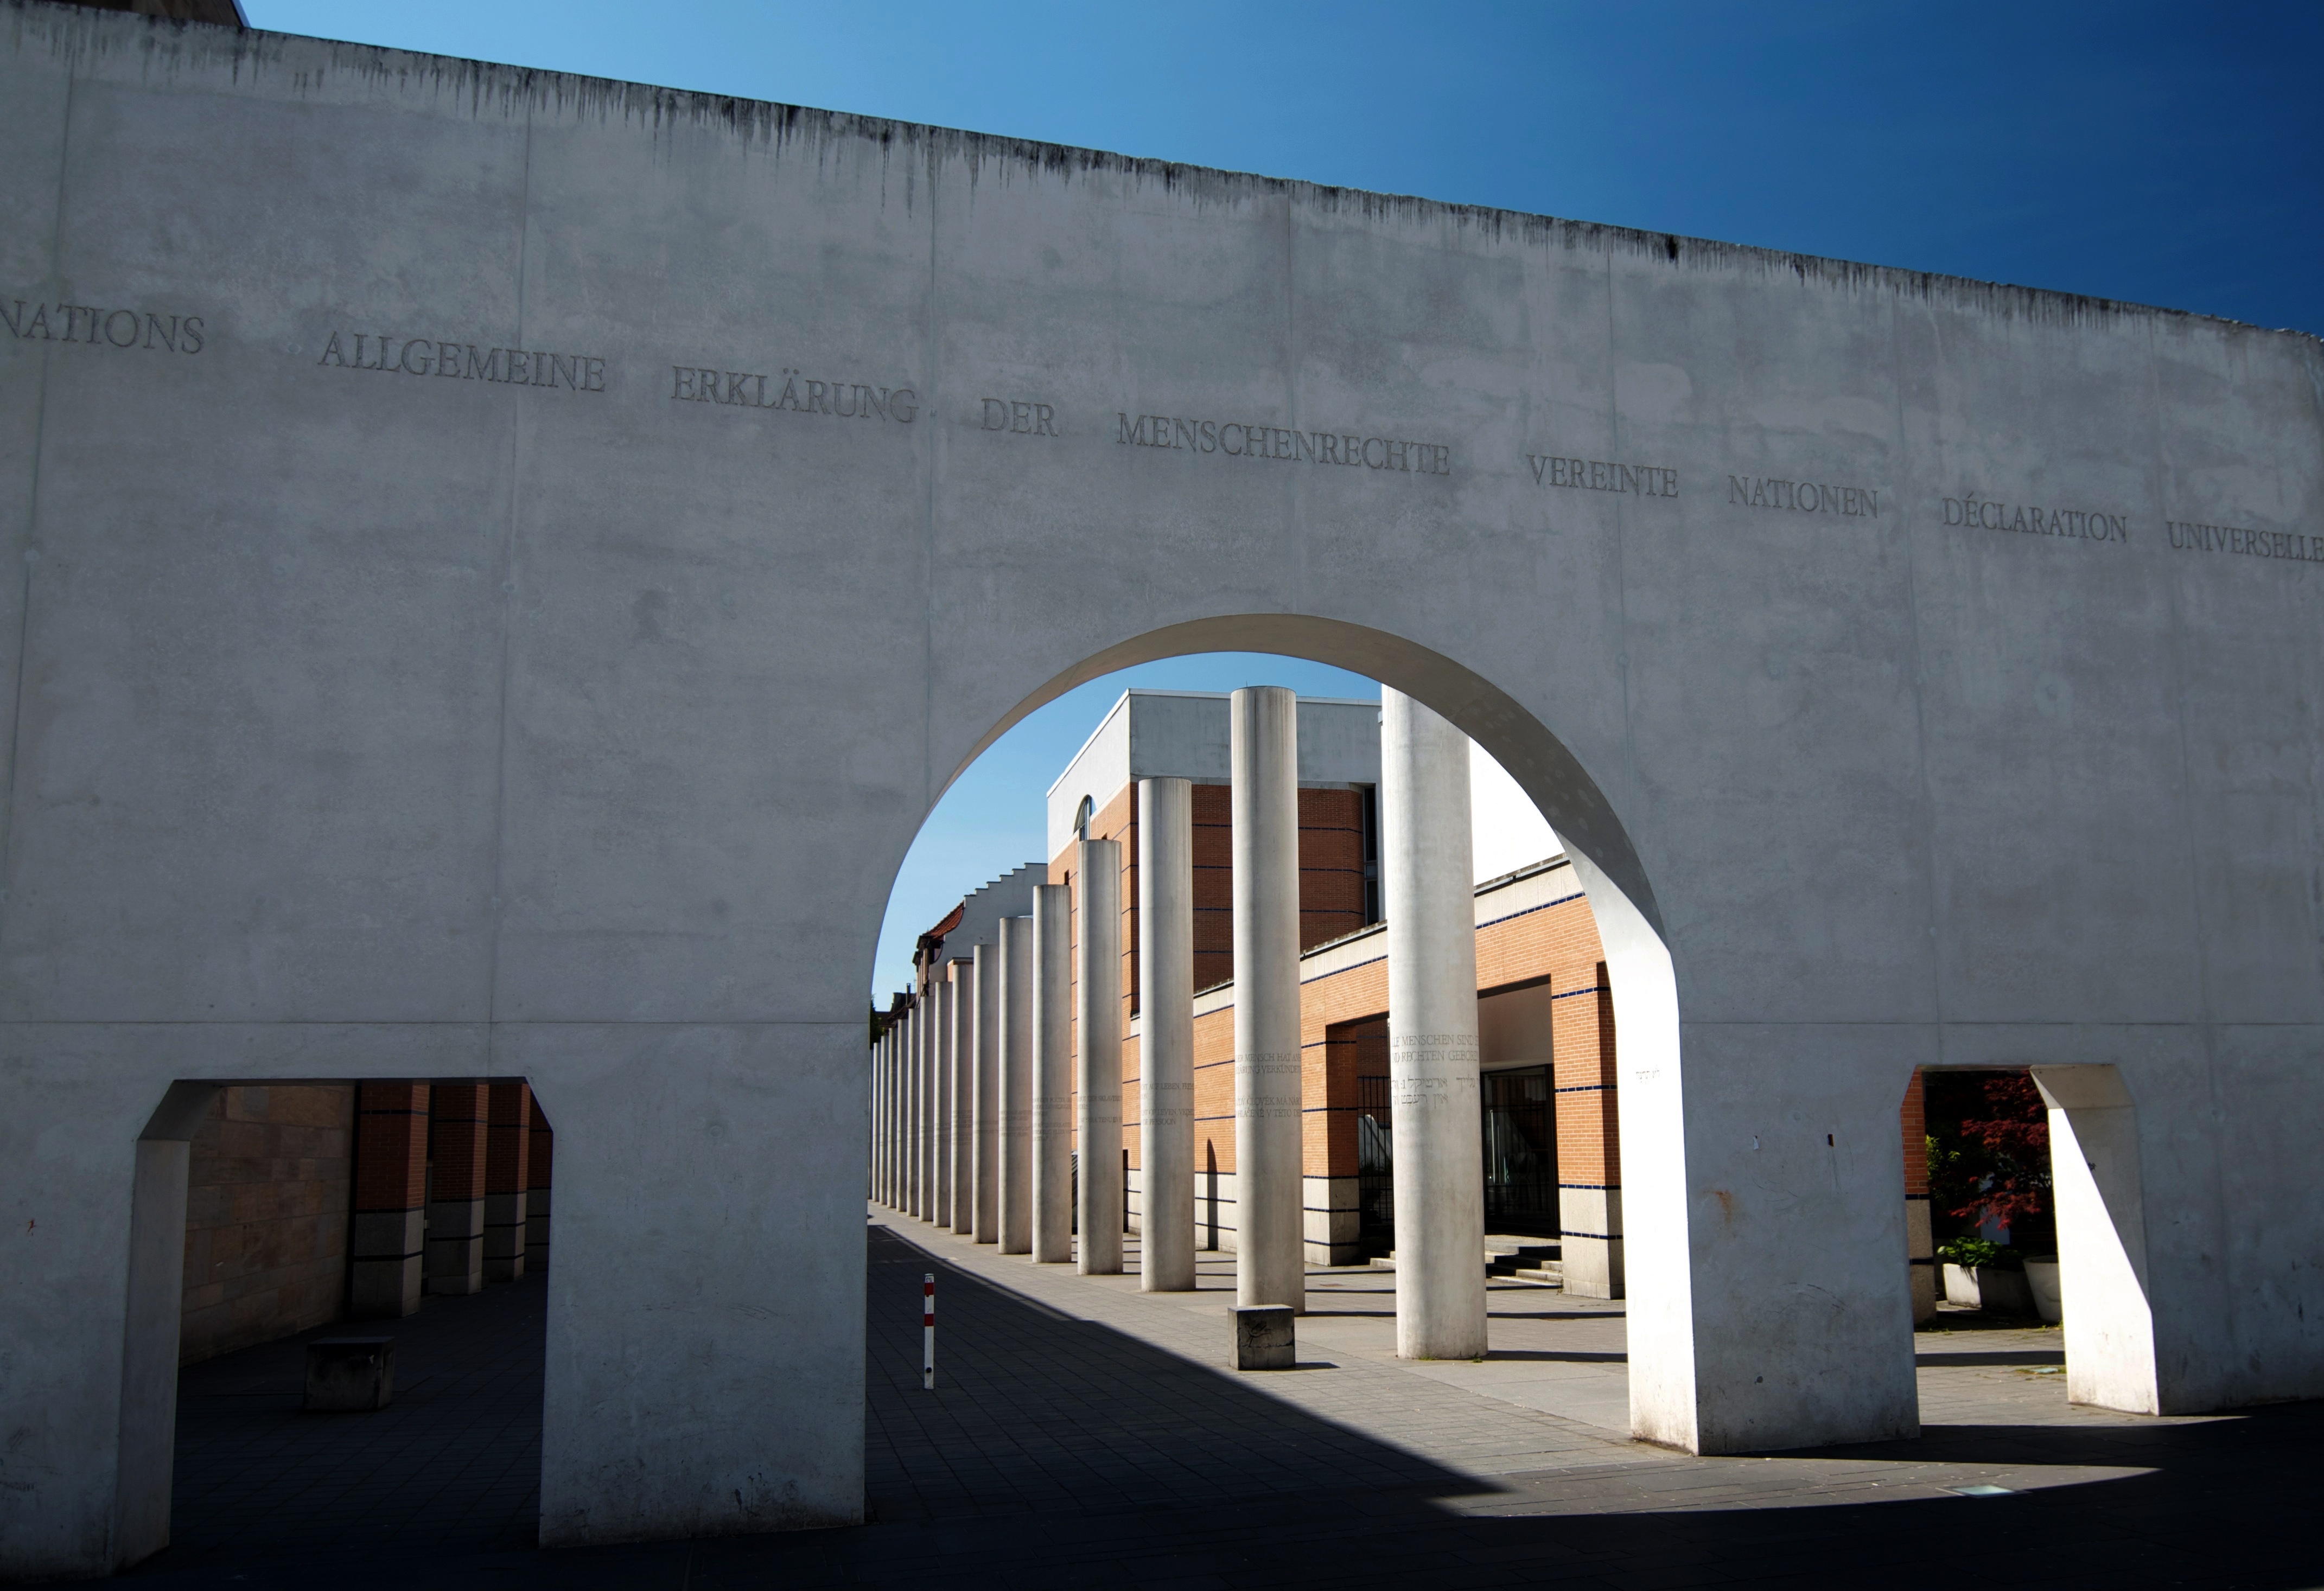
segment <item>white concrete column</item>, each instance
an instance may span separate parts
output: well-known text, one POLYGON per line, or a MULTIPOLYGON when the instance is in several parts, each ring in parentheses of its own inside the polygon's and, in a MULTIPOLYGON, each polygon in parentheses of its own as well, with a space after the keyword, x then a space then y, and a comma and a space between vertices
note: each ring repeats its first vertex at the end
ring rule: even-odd
POLYGON ((900 1018, 890 1023, 888 1032, 887 1065, 886 1203, 892 1208, 899 1208, 902 1201, 901 1183, 902 1117, 903 1092, 902 1075, 905 1032, 900 1018))
POLYGON ((904 1031, 900 1021, 891 1022, 888 1032, 886 1090, 887 1097, 886 1163, 887 1203, 892 1208, 901 1205, 900 1162, 902 1143, 901 1117, 902 1098, 901 1068, 903 1054, 904 1031))
POLYGON ((972 1131, 971 1177, 972 1236, 976 1243, 992 1243, 998 1241, 998 1174, 1001 1046, 999 1029, 1002 999, 999 943, 975 945, 972 957, 974 1005, 973 1040, 970 1069, 972 1131))
POLYGON ((925 1184, 922 1145, 926 1075, 925 1042, 927 998, 918 995, 906 1016, 904 1097, 902 1112, 904 1194, 901 1208, 908 1216, 918 1217, 921 1213, 925 1184))
POLYGON ((1001 1253, 1029 1254, 1032 1237, 1033 1005, 1034 971, 1033 919, 1028 915, 1001 921, 998 948, 1001 993, 999 1028, 998 1238, 1001 1253))
POLYGON ((1079 1157, 1077 1186, 1078 1274, 1115 1274, 1122 1271, 1124 1202, 1120 1110, 1121 1091, 1122 1001, 1120 970, 1120 844, 1111 840, 1083 840, 1076 843, 1077 930, 1074 961, 1075 1042, 1075 1136, 1079 1157))
POLYGON ((930 1195, 926 1218, 941 1229, 949 1229, 952 1223, 952 1182, 954 1042, 956 1032, 954 1016, 957 989, 952 977, 955 962, 946 961, 936 990, 936 1014, 931 1038, 932 1104, 928 1135, 930 1142, 930 1195))
POLYGON ((894 1052, 895 1030, 890 1026, 883 1030, 879 1052, 878 1143, 878 1200, 884 1206, 892 1205, 893 1090, 892 1070, 894 1052))
POLYGON ((950 1099, 947 1120, 948 1207, 950 1229, 964 1236, 972 1232, 973 1222, 973 1164, 974 1140, 974 1055, 976 1025, 974 967, 972 960, 964 957, 947 964, 952 990, 951 1033, 948 1077, 950 1099))
POLYGON ((1475 1359, 1487 1351, 1487 1321, 1469 747, 1465 734, 1412 697, 1382 688, 1379 850, 1388 950, 1397 1354, 1410 1359, 1475 1359))
POLYGON ((1067 886, 1039 886, 1035 888, 1032 919, 1031 1073, 1032 1098, 1031 1254, 1037 1263, 1066 1263, 1073 1258, 1072 1154, 1073 991, 1071 891, 1067 886))
POLYGON ((1138 893, 1140 1089, 1141 1291, 1192 1291, 1195 1285, 1192 925, 1192 783, 1185 778, 1139 780, 1138 893))
POLYGON ((1236 1143, 1237 1302, 1240 1306, 1284 1305, 1304 1311, 1303 1174, 1299 943, 1296 696, 1285 687, 1245 687, 1232 693, 1231 714, 1236 1143))
POLYGON ((2048 1108, 2069 1402, 2147 1414, 2172 1414, 2210 1406, 2208 1401, 2180 1396, 2166 1376, 2166 1365, 2181 1378, 2204 1357, 2200 1344, 2181 1344, 2176 1353, 2159 1352, 2158 1319, 2149 1261, 2135 1110, 2120 1071, 2107 1064, 2034 1068, 2031 1073, 2048 1108))

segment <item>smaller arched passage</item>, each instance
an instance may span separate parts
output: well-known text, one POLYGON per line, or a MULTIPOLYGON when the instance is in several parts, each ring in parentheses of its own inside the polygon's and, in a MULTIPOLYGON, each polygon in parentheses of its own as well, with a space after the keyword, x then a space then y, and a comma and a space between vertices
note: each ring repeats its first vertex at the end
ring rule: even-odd
POLYGON ((447 1494, 441 1467, 382 1471, 382 1455, 415 1447, 459 1455, 452 1493, 474 1505, 456 1530, 480 1549, 529 1544, 533 1524, 521 1491, 512 1505, 493 1506, 483 1476, 529 1485, 540 1466, 542 1331, 549 1249, 551 1129, 525 1078, 244 1077, 172 1081, 134 1142, 108 1566, 126 1568, 171 1544, 296 1550, 331 1537, 390 1534, 447 1494), (219 1451, 268 1458, 212 1469, 219 1451), (308 1415, 362 1412, 351 1428, 308 1415))

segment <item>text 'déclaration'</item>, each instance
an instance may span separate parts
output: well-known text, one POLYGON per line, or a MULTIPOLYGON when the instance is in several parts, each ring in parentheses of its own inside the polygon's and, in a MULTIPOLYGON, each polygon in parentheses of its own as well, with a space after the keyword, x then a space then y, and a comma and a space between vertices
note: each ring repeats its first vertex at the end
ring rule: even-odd
POLYGON ((1970 495, 1941 498, 1943 523, 1950 527, 1974 527, 2021 534, 2085 539, 2096 542, 2128 543, 2126 517, 2093 510, 2045 509, 2043 505, 2005 503, 1970 495))

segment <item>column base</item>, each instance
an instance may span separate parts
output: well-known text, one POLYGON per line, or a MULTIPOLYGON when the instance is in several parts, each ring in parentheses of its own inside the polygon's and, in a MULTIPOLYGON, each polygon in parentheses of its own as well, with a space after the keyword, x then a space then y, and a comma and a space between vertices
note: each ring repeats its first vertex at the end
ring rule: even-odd
POLYGON ((1559 1191, 1561 1234, 1562 1290, 1570 1296, 1612 1300, 1627 1297, 1620 1189, 1562 1184, 1559 1191))
POLYGON ((366 1211, 355 1213, 350 1225, 348 1315, 352 1319, 390 1319, 410 1315, 420 1309, 424 1282, 425 1212, 416 1209, 403 1211, 366 1211))
POLYGON ((484 1284, 484 1200, 435 1202, 429 1205, 425 1256, 426 1292, 434 1295, 465 1295, 482 1291, 484 1284))

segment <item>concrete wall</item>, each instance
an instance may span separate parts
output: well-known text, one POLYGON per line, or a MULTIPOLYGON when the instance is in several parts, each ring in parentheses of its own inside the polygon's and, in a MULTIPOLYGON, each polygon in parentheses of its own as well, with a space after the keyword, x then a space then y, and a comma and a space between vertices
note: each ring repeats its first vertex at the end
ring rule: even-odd
POLYGON ((1618 1026, 1635 1429, 1703 1451, 1886 1436, 1915 1428, 1896 1104, 1915 1065, 2110 1066, 2118 1098, 2089 1129, 2140 1174, 2093 1188, 2093 1220, 2136 1187, 2157 1381, 2180 1405, 2324 1392, 2324 1209, 2309 1193, 2324 1044, 2319 350, 2312 338, 2009 288, 486 65, 0 0, 0 702, 10 715, 1 952, 0 1568, 91 1573, 149 1548, 159 1361, 140 1344, 172 1267, 137 1222, 183 1220, 171 1081, 527 1077, 558 1130, 558 1262, 549 1283, 541 1539, 555 1543, 844 1522, 862 1516, 862 988, 893 870, 951 776, 1023 713, 1114 667, 1202 649, 1274 649, 1364 672, 1443 712, 1511 772, 1565 841, 1604 939, 1618 1026), (986 398, 1049 405, 1054 432, 985 428, 986 398))

